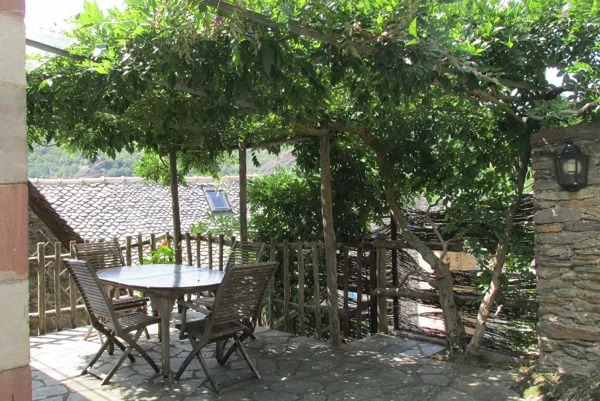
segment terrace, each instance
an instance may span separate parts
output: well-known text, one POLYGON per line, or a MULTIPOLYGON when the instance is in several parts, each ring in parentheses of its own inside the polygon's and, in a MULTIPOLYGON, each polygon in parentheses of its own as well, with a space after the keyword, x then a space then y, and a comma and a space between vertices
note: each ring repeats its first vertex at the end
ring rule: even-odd
MULTIPOLYGON (((94 354, 99 346, 97 338, 82 342, 85 327, 31 338, 31 364, 33 375, 33 400, 72 401, 114 400, 118 399, 199 401, 204 400, 328 400, 404 400, 419 401, 434 400, 487 401, 520 399, 510 389, 514 375, 503 371, 490 371, 475 367, 454 364, 431 359, 431 355, 441 351, 443 347, 413 340, 377 335, 345 345, 340 351, 332 351, 330 345, 320 340, 258 328, 257 340, 246 342, 250 356, 263 376, 263 380, 247 380, 226 389, 219 396, 204 383, 206 379, 197 361, 193 362, 179 382, 166 381, 139 358, 134 364, 126 362, 108 385, 101 386, 100 381, 90 375, 80 376, 80 371, 94 354)), ((245 363, 235 354, 226 366, 221 367, 211 355, 215 348, 210 348, 206 360, 218 381, 229 381, 247 373, 245 363)), ((175 340, 176 334, 172 333, 171 349, 173 369, 177 369, 191 348, 188 342, 175 340)), ((160 348, 155 331, 151 331, 151 339, 139 341, 154 360, 160 360, 160 348)), ((111 365, 105 355, 100 361, 99 371, 107 371, 111 365)))

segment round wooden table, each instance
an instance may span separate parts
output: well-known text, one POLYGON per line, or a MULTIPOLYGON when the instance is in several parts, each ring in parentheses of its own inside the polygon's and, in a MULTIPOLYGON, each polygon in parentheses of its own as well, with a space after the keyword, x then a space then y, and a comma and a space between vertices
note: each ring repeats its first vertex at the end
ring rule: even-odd
POLYGON ((101 281, 111 286, 126 288, 144 292, 151 298, 153 307, 156 307, 161 318, 162 368, 164 377, 170 376, 170 316, 174 303, 177 298, 186 294, 195 293, 203 291, 216 291, 224 277, 224 271, 212 270, 185 265, 169 264, 147 264, 145 265, 116 267, 99 271, 98 276, 101 281))

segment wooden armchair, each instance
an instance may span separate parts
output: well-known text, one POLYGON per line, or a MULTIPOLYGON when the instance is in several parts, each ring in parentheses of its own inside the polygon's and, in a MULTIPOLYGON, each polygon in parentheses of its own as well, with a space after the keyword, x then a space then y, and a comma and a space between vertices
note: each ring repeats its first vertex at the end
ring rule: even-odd
MULTIPOLYGON (((75 244, 75 255, 76 259, 83 260, 96 272, 106 268, 120 267, 125 265, 122 253, 117 239, 105 242, 87 243, 79 243, 75 244)), ((116 312, 142 309, 146 314, 147 310, 148 297, 135 296, 130 290, 127 296, 120 298, 119 289, 113 290, 114 296, 110 295, 112 299, 113 306, 116 312)), ((93 327, 91 324, 84 338, 85 341, 91 333, 93 327)), ((149 338, 148 332, 146 331, 147 338, 149 338)))
POLYGON ((64 263, 75 282, 84 299, 86 308, 94 328, 107 337, 107 339, 88 365, 84 369, 81 374, 88 373, 103 380, 101 384, 105 384, 109 381, 127 357, 134 363, 136 359, 130 354, 134 348, 152 367, 156 372, 160 371, 157 365, 137 343, 142 333, 147 330, 147 326, 159 323, 161 319, 142 313, 136 313, 118 317, 115 311, 113 303, 104 290, 104 286, 98 278, 95 270, 85 260, 65 259, 64 263), (92 371, 92 367, 108 348, 110 354, 110 347, 116 344, 124 353, 107 375, 92 371), (126 348, 119 338, 129 345, 126 348), (136 333, 131 335, 132 331, 136 333))
POLYGON ((216 342, 224 342, 232 337, 234 342, 222 358, 217 356, 219 364, 224 364, 237 348, 252 371, 252 375, 239 379, 234 382, 220 385, 224 387, 255 376, 260 380, 261 376, 249 359, 242 342, 242 337, 250 332, 250 328, 243 323, 245 318, 249 316, 257 316, 260 312, 262 302, 275 271, 277 265, 276 261, 266 263, 242 264, 231 266, 226 272, 217 292, 209 315, 204 319, 191 322, 184 321, 176 326, 188 337, 193 349, 186 358, 175 376, 175 381, 179 379, 191 361, 196 357, 215 391, 220 394, 220 387, 210 374, 201 352, 206 345, 216 342))
MULTIPOLYGON (((260 243, 235 242, 229 255, 225 266, 225 270, 229 270, 233 266, 238 265, 261 262, 265 248, 265 243, 260 243)), ((192 300, 178 300, 178 305, 182 310, 182 321, 186 322, 187 316, 187 310, 190 309, 201 312, 210 311, 215 300, 215 297, 203 297, 192 300)), ((246 318, 246 323, 251 330, 250 337, 256 339, 253 333, 258 320, 253 317, 246 318)), ((180 339, 184 337, 184 332, 180 330, 180 339)))

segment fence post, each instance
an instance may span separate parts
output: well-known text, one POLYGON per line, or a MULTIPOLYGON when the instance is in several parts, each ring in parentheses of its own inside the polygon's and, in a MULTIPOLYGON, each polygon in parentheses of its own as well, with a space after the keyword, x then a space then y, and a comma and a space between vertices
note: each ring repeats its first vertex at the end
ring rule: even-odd
POLYGON ((197 234, 196 239, 196 265, 197 267, 201 267, 201 234, 197 234))
POLYGON ((137 239, 138 245, 137 243, 138 252, 138 256, 139 264, 142 265, 144 264, 144 257, 143 252, 144 254, 143 247, 143 238, 142 233, 139 233, 137 239))
POLYGON ((319 248, 317 243, 313 243, 312 245, 313 261, 312 259, 313 269, 314 290, 315 310, 315 327, 317 334, 317 338, 321 339, 322 323, 321 325, 320 292, 319 267, 319 248))
MULTIPOLYGON (((69 298, 71 314, 71 324, 72 328, 76 328, 76 313, 77 295, 77 291, 75 283, 73 277, 69 273, 69 298)), ((75 247, 76 241, 72 240, 74 241, 70 241, 70 257, 74 259, 76 254, 75 251, 75 247)))
POLYGON ((45 334, 46 330, 46 293, 45 254, 45 245, 42 241, 37 244, 38 264, 38 313, 39 319, 38 334, 40 335, 45 334))
POLYGON ((349 293, 349 248, 345 246, 343 248, 344 265, 343 263, 343 312, 344 314, 343 319, 344 337, 347 338, 349 337, 349 293))
POLYGON ((213 238, 212 234, 208 234, 207 237, 208 257, 209 265, 209 269, 213 269, 213 248, 212 244, 213 242, 213 238))
MULTIPOLYGON (((398 273, 398 251, 396 247, 394 247, 391 252, 392 256, 392 287, 398 287, 399 282, 398 273)), ((400 303, 398 297, 393 297, 393 319, 394 329, 400 329, 400 303)), ((397 238, 397 226, 393 216, 390 216, 391 226, 391 240, 396 242, 397 238)))
POLYGON ((132 265, 132 252, 131 248, 132 242, 132 238, 129 234, 127 237, 126 235, 126 263, 129 267, 130 266, 132 265))
POLYGON ((61 310, 61 273, 62 267, 61 246, 61 242, 55 242, 54 247, 55 256, 54 273, 54 283, 55 299, 56 321, 56 331, 62 331, 61 310))
MULTIPOLYGON (((275 273, 274 276, 271 280, 269 284, 269 289, 268 310, 268 314, 269 328, 274 329, 273 303, 274 297, 274 289, 275 273)), ((273 238, 271 238, 270 243, 270 261, 275 263, 276 259, 276 246, 275 242, 273 238)))
POLYGON ((362 270, 362 263, 363 253, 362 246, 357 249, 357 263, 356 267, 357 277, 356 281, 357 285, 357 294, 356 317, 356 321, 357 331, 356 335, 357 339, 361 339, 362 335, 362 270))
POLYGON ((289 269, 289 242, 286 238, 283 242, 283 269, 284 299, 284 328, 286 332, 290 332, 289 317, 290 286, 289 277, 290 276, 289 269))
POLYGON ((370 333, 377 333, 377 297, 375 294, 375 290, 377 286, 377 280, 376 257, 376 252, 372 250, 369 253, 369 276, 370 298, 370 304, 369 313, 370 321, 369 325, 370 329, 370 333))
POLYGON ((304 262, 303 245, 300 241, 297 244, 298 276, 298 303, 299 325, 299 335, 303 336, 305 335, 304 308, 304 262))
POLYGON ((150 249, 151 251, 155 251, 156 249, 156 237, 155 233, 151 233, 150 236, 150 249))
MULTIPOLYGON (((387 288, 386 275, 387 250, 385 247, 384 239, 379 236, 377 243, 377 288, 387 288)), ((387 297, 382 295, 378 296, 378 331, 381 333, 387 334, 388 330, 387 323, 387 297)))
POLYGON ((222 271, 223 271, 224 265, 224 235, 222 234, 220 234, 218 238, 219 244, 219 270, 222 271))
POLYGON ((187 263, 188 265, 192 265, 193 263, 192 251, 191 240, 191 236, 189 232, 186 232, 185 235, 186 246, 187 256, 187 263))

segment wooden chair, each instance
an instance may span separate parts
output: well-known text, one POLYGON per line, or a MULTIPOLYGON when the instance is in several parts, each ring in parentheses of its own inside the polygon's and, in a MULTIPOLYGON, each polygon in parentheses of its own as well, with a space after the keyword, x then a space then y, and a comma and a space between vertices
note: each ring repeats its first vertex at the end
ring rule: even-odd
MULTIPOLYGON (((234 243, 225 265, 225 271, 235 265, 261 262, 265 247, 265 243, 251 243, 238 241, 234 243)), ((204 297, 191 300, 178 300, 178 306, 181 307, 182 319, 185 322, 187 318, 187 310, 190 309, 197 311, 204 312, 211 309, 215 299, 214 297, 204 297)), ((246 318, 246 324, 251 328, 250 337, 256 339, 253 333, 258 321, 252 318, 246 318)), ((183 339, 184 333, 180 331, 180 339, 183 339)))
POLYGON ((107 337, 106 341, 102 344, 100 349, 83 371, 82 375, 88 373, 102 380, 101 385, 108 383, 111 378, 127 357, 134 363, 136 359, 130 354, 133 348, 153 367, 156 372, 160 371, 157 365, 137 343, 142 333, 147 330, 147 326, 159 323, 160 318, 141 313, 130 314, 122 317, 118 317, 113 307, 113 303, 104 290, 104 286, 97 276, 96 272, 85 260, 65 259, 64 264, 72 276, 84 300, 86 308, 94 328, 107 337), (91 370, 92 366, 97 362, 100 357, 112 344, 116 344, 124 353, 106 376, 91 370), (125 347, 118 338, 122 339, 129 346, 125 347))
MULTIPOLYGON (((89 266, 96 272, 103 269, 116 267, 120 267, 125 265, 120 246, 117 239, 105 242, 87 243, 76 243, 74 249, 76 259, 87 261, 89 266)), ((146 314, 147 310, 148 297, 134 296, 131 290, 127 293, 130 295, 120 298, 119 289, 115 289, 114 293, 113 306, 116 312, 142 309, 146 314)), ((84 337, 84 341, 90 336, 92 329, 91 325, 84 337)), ((146 335, 149 340, 149 334, 146 329, 146 335)))
POLYGON ((242 343, 241 336, 249 333, 250 328, 242 322, 247 316, 257 316, 260 312, 262 302, 275 271, 277 265, 276 261, 266 263, 242 264, 232 266, 227 270, 218 290, 209 315, 204 319, 191 322, 183 322, 175 326, 186 334, 194 349, 186 358, 175 376, 175 380, 179 379, 191 361, 196 357, 215 391, 220 394, 220 388, 210 374, 201 352, 206 345, 216 342, 223 342, 233 337, 234 342, 231 347, 223 357, 218 357, 218 362, 224 365, 234 351, 238 349, 252 372, 250 376, 242 378, 231 383, 221 384, 221 388, 255 376, 260 380, 261 376, 250 360, 242 343))

